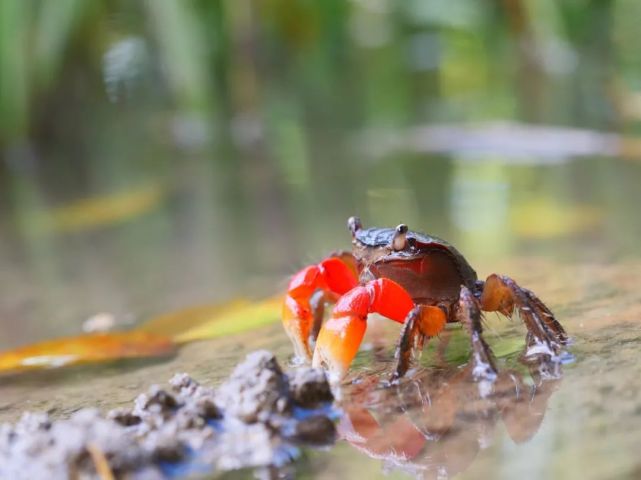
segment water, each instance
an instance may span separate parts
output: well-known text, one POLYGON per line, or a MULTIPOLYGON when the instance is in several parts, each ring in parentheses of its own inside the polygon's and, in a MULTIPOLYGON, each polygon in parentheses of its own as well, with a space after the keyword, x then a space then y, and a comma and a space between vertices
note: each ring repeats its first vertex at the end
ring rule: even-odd
MULTIPOLYGON (((375 478, 390 470, 393 478, 414 475, 436 476, 461 470, 462 478, 494 477, 633 478, 640 469, 636 453, 641 427, 641 401, 637 355, 641 341, 638 331, 640 263, 633 239, 636 227, 631 202, 601 201, 602 180, 595 174, 577 193, 582 203, 555 200, 568 194, 562 179, 573 184, 585 169, 607 168, 611 175, 620 175, 620 185, 612 197, 633 198, 638 192, 624 189, 638 167, 609 159, 581 160, 553 166, 507 166, 503 164, 469 163, 427 157, 399 159, 373 165, 352 190, 368 192, 361 201, 341 210, 366 212, 365 219, 373 218, 381 205, 381 224, 396 224, 400 219, 413 225, 442 225, 430 230, 453 240, 468 256, 480 275, 505 272, 533 290, 550 305, 573 338, 574 363, 564 365, 562 379, 555 382, 544 405, 535 406, 544 417, 526 442, 514 443, 500 415, 486 413, 487 405, 468 407, 470 411, 457 414, 457 424, 441 440, 445 446, 429 443, 409 461, 374 458, 342 440, 329 452, 310 451, 298 465, 300 472, 318 477, 368 475, 375 478), (520 216, 517 201, 502 205, 500 199, 532 196, 527 186, 541 183, 558 186, 559 193, 541 197, 537 204, 545 207, 537 235, 520 216), (427 184, 453 193, 441 195, 442 214, 427 214, 418 207, 422 190, 408 188, 405 182, 422 183, 413 172, 427 184), (584 211, 590 212, 584 225, 568 225, 562 218, 546 226, 545 219, 561 214, 571 220, 584 211), (381 191, 371 179, 404 174, 408 177, 381 191), (423 165, 442 165, 444 181, 437 182, 423 165), (464 231, 455 225, 467 215, 482 226, 464 231), (498 185, 496 199, 478 194, 478 188, 489 189, 488 185, 498 185), (398 221, 390 217, 395 210, 405 213, 398 221), (436 468, 443 458, 450 459, 447 467, 436 468), (498 217, 486 213, 486 204, 491 212, 504 211, 498 217), (481 445, 475 435, 482 429, 481 445)), ((2 340, 7 347, 53 335, 78 332, 81 321, 96 311, 112 311, 119 320, 127 314, 141 318, 147 314, 238 295, 253 295, 282 288, 288 270, 331 249, 349 246, 342 214, 332 211, 337 220, 315 218, 291 224, 284 243, 263 232, 244 236, 245 251, 277 250, 278 245, 295 245, 296 257, 283 259, 281 269, 268 265, 276 260, 254 254, 244 261, 232 260, 218 244, 203 245, 201 258, 190 267, 178 259, 199 257, 194 248, 204 240, 183 231, 179 239, 159 235, 166 220, 152 218, 163 215, 176 220, 176 199, 170 198, 151 217, 96 231, 47 237, 55 245, 75 244, 72 250, 62 245, 51 266, 52 283, 2 282, 20 298, 29 298, 19 310, 10 310, 17 297, 3 296, 4 319, 9 311, 20 312, 20 321, 8 325, 2 340), (236 270, 227 278, 224 265, 235 262, 236 270), (258 270, 243 283, 243 271, 258 270), (153 285, 165 285, 160 296, 153 285), (66 270, 79 265, 81 274, 66 270)), ((126 405, 152 382, 162 383, 177 371, 187 371, 200 380, 216 384, 247 351, 266 347, 286 360, 292 349, 279 324, 246 334, 187 345, 170 361, 114 364, 102 367, 85 367, 2 379, 0 420, 14 420, 22 410, 47 410, 61 417, 85 405, 106 409, 126 405)), ((368 378, 389 362, 398 326, 381 320, 370 329, 365 348, 356 361, 355 378, 368 378)), ((526 382, 532 382, 516 361, 525 332, 518 324, 488 316, 488 338, 506 371, 519 367, 526 382)), ((410 400, 409 413, 399 414, 396 395, 378 391, 378 400, 348 393, 343 401, 352 408, 361 407, 387 422, 390 413, 406 428, 404 417, 418 418, 410 400)), ((453 344, 445 350, 446 372, 453 376, 468 359, 465 335, 455 330, 453 344)), ((439 372, 433 356, 426 354, 423 362, 428 377, 439 372)), ((465 406, 474 388, 468 385, 458 401, 465 406)), ((517 425, 530 423, 531 413, 511 420, 517 425)), ((11 272, 14 279, 26 274, 18 263, 11 272)), ((434 197, 433 189, 425 188, 426 194, 434 197)))
MULTIPOLYGON (((573 337, 574 362, 563 365, 561 378, 531 383, 520 389, 521 399, 517 400, 513 378, 507 382, 509 394, 499 396, 498 407, 490 407, 479 399, 474 386, 451 380, 451 363, 440 367, 432 358, 431 369, 418 375, 410 395, 400 396, 397 391, 355 396, 356 403, 365 406, 386 428, 383 439, 397 446, 395 459, 388 451, 374 459, 372 454, 356 455, 356 448, 344 443, 337 448, 348 460, 333 466, 331 460, 321 459, 311 468, 322 468, 328 475, 362 472, 377 479, 387 469, 400 478, 407 474, 435 478, 445 473, 461 472, 460 478, 510 478, 516 475, 530 478, 637 478, 639 465, 635 454, 640 421, 637 354, 639 338, 637 326, 639 317, 638 294, 635 290, 639 274, 599 265, 575 266, 539 263, 535 269, 550 280, 540 293, 555 303, 555 308, 573 337), (435 435, 439 441, 424 442, 411 426, 425 430, 426 423, 437 432, 441 421, 450 427, 446 434, 435 435), (405 447, 411 459, 398 459, 401 450, 393 441, 395 429, 410 445, 405 447), (457 423, 449 426, 452 405, 456 405, 457 423), (398 411, 401 397, 405 401, 403 414, 398 411), (418 389, 422 389, 423 400, 416 399, 418 389), (416 444, 428 443, 416 453, 416 444), (532 393, 531 384, 538 386, 532 393), (407 438, 419 439, 410 443, 407 438)), ((518 365, 513 356, 521 351, 516 342, 522 335, 514 324, 506 326, 496 319, 489 322, 490 341, 499 355, 502 371, 518 365)), ((527 372, 522 367, 517 374, 528 380, 527 372)))
MULTIPOLYGON (((579 9, 542 5, 523 10, 524 2, 507 2, 503 7, 455 2, 325 2, 317 6, 301 3, 293 10, 277 2, 261 10, 251 2, 233 1, 193 10, 158 1, 147 6, 78 11, 79 37, 61 35, 76 47, 57 50, 47 36, 56 31, 35 23, 26 26, 40 44, 53 48, 33 55, 30 90, 22 93, 19 68, 0 69, 6 90, 0 114, 0 346, 5 349, 48 338, 78 333, 84 321, 102 311, 123 327, 180 308, 244 297, 257 299, 283 290, 288 274, 336 249, 350 248, 346 218, 360 214, 365 226, 405 224, 444 238, 458 247, 483 277, 493 272, 508 274, 538 294, 549 305, 572 336, 574 362, 563 366, 563 377, 540 387, 546 400, 529 410, 544 417, 525 442, 514 443, 503 410, 470 399, 474 386, 459 382, 450 395, 472 405, 458 412, 451 431, 429 441, 408 461, 374 458, 342 440, 331 451, 309 451, 297 464, 299 475, 318 477, 443 476, 445 457, 458 465, 461 478, 635 478, 641 470, 637 452, 641 428, 639 305, 641 172, 639 157, 636 46, 638 6, 632 2, 585 2, 579 9)), ((163 383, 176 371, 186 371, 205 383, 220 381, 245 352, 266 347, 286 360, 292 349, 278 324, 254 332, 184 346, 174 358, 160 362, 117 363, 0 379, 0 421, 12 421, 24 410, 48 410, 61 417, 83 406, 120 407, 153 382, 163 383)), ((344 403, 412 431, 405 418, 417 418, 416 397, 401 416, 396 395, 366 382, 388 364, 398 326, 375 321, 353 371, 358 383, 346 389, 344 403)), ((433 352, 425 354, 419 376, 428 392, 451 381, 467 361, 466 337, 455 329, 441 364, 433 352)), ((488 337, 505 371, 518 370, 528 385, 534 382, 517 361, 524 329, 489 315, 488 337)), ((15 8, 13 25, 31 21, 15 8)), ((525 432, 530 415, 511 420, 525 432)))

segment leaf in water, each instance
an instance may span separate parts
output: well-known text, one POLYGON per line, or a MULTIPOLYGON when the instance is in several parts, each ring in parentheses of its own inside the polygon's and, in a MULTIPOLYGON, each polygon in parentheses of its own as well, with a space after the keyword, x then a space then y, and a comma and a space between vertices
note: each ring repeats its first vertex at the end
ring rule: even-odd
POLYGON ((145 213, 156 207, 166 193, 164 185, 158 183, 144 184, 134 189, 101 196, 93 197, 76 201, 43 213, 36 218, 37 225, 43 230, 61 232, 75 232, 103 226, 127 220, 145 213))
POLYGON ((238 333, 280 321, 281 296, 253 303, 246 300, 236 300, 225 304, 194 307, 154 318, 135 330, 127 332, 101 333, 62 338, 38 343, 0 353, 0 373, 27 371, 129 358, 140 358, 169 355, 175 352, 177 344, 238 333))
POLYGON ((152 319, 141 326, 139 330, 171 336, 176 343, 182 343, 238 333, 280 321, 281 315, 282 296, 279 296, 253 303, 242 299, 219 305, 207 305, 186 309, 157 317, 152 319))
POLYGON ((81 364, 128 358, 139 358, 170 355, 176 351, 176 345, 169 337, 141 331, 104 333, 61 338, 30 345, 13 350, 0 353, 0 372, 18 372, 39 369, 54 368, 68 365, 81 364))
POLYGON ((602 220, 603 212, 597 208, 588 206, 564 206, 548 200, 538 200, 519 205, 515 205, 512 211, 512 223, 514 230, 518 235, 529 238, 543 239, 569 235, 584 232, 598 226, 602 220))
POLYGON ((215 321, 220 317, 234 311, 239 311, 252 305, 250 301, 245 299, 236 299, 226 303, 210 305, 201 305, 157 316, 147 321, 138 328, 139 330, 161 334, 174 338, 188 330, 193 329, 204 324, 215 321))

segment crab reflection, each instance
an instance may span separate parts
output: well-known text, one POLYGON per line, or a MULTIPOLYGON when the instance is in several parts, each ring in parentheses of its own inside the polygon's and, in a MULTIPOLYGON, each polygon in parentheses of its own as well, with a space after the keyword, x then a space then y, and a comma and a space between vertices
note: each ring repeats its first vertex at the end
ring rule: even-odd
POLYGON ((543 420, 549 399, 562 379, 557 365, 529 364, 529 375, 513 370, 500 371, 497 379, 491 385, 473 381, 471 364, 463 369, 448 367, 424 371, 394 387, 378 388, 378 379, 371 378, 351 387, 349 405, 344 407, 345 414, 339 425, 339 434, 354 447, 371 457, 384 460, 388 468, 396 468, 413 474, 418 478, 444 478, 451 477, 467 469, 481 450, 491 445, 495 427, 502 422, 512 440, 518 444, 526 442, 536 434, 543 420))

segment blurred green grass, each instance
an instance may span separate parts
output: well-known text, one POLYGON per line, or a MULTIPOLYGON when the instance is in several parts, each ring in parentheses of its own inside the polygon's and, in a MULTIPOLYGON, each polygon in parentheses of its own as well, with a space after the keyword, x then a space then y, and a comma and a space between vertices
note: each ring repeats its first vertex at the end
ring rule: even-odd
MULTIPOLYGON (((55 3, 42 0, 5 0, 0 7, 0 145, 9 145, 45 134, 48 115, 63 115, 74 98, 68 95, 70 86, 94 90, 90 98, 104 100, 105 62, 117 44, 129 38, 139 39, 150 59, 141 69, 149 76, 134 89, 135 97, 145 97, 145 90, 152 90, 151 108, 168 107, 229 121, 230 113, 266 109, 291 97, 310 115, 327 122, 412 123, 428 120, 519 118, 532 121, 609 127, 626 123, 625 96, 641 85, 641 65, 636 54, 636 25, 630 20, 641 14, 641 5, 633 1, 574 0, 565 2, 523 0, 466 2, 461 0, 451 1, 328 0, 323 2, 274 0, 156 1, 61 0, 55 3)), ((124 82, 128 72, 119 72, 115 82, 124 82)))

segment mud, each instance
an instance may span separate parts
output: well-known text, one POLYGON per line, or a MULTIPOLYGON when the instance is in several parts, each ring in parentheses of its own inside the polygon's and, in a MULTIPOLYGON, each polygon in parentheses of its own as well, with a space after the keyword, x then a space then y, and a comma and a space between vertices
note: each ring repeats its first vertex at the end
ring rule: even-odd
POLYGON ((258 351, 248 355, 235 369, 227 380, 217 389, 205 387, 185 373, 175 374, 166 389, 156 385, 137 397, 132 408, 112 410, 105 415, 94 409, 83 409, 64 419, 53 421, 45 413, 25 413, 17 423, 0 425, 0 478, 23 479, 41 478, 58 479, 76 478, 83 479, 104 478, 105 465, 115 478, 161 479, 197 473, 253 468, 272 473, 285 466, 297 456, 299 445, 332 445, 336 436, 331 391, 324 372, 305 367, 290 374, 284 373, 273 355, 266 351, 258 351))

